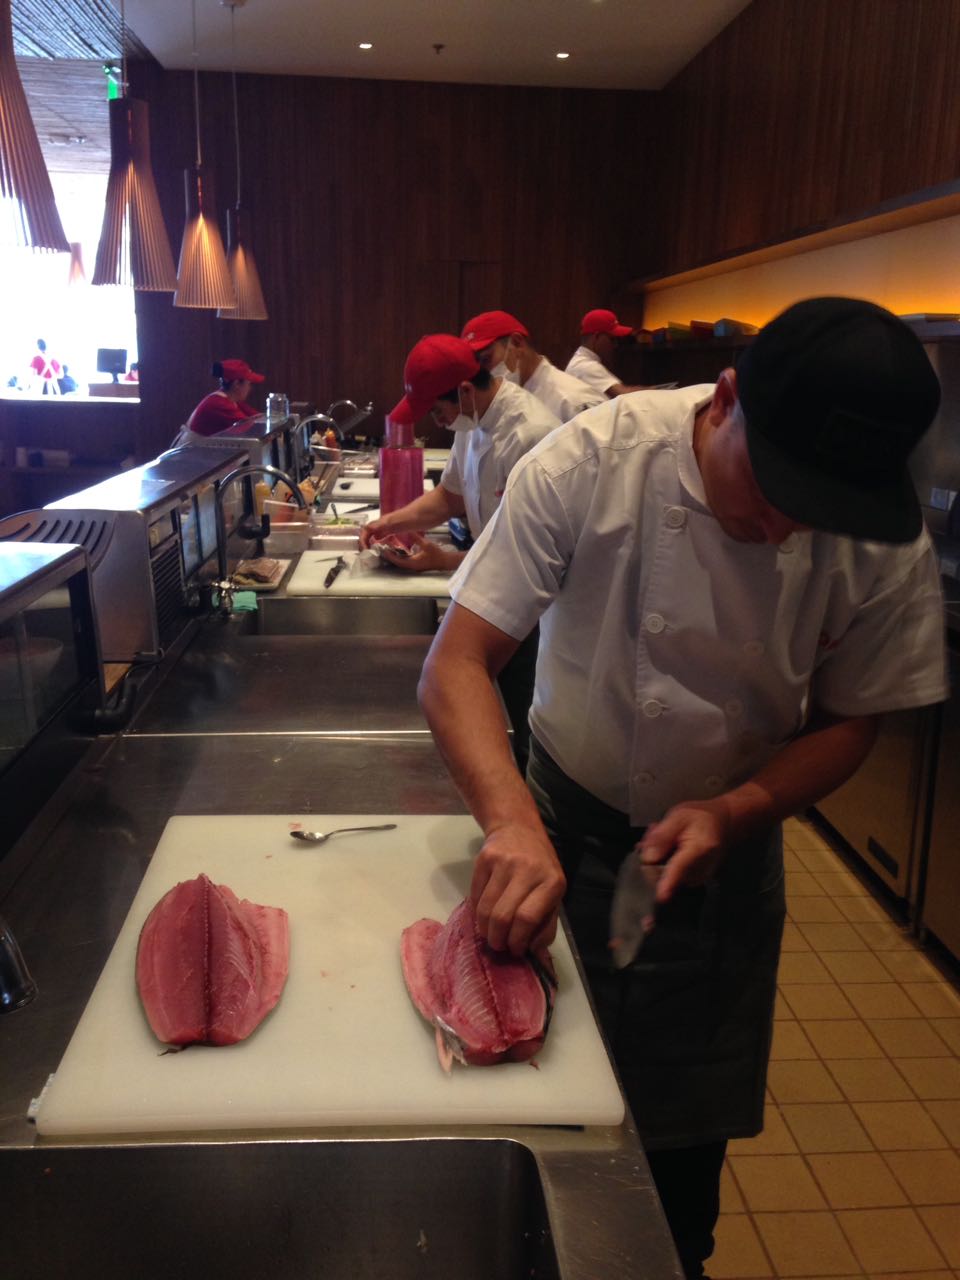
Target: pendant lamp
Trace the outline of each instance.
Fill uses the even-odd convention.
[[[231,308],[219,308],[218,317],[240,320],[264,320],[268,318],[257,266],[245,235],[244,213],[241,202],[241,159],[235,47],[235,12],[246,0],[221,0],[221,4],[231,9],[232,78],[237,185],[236,205],[227,211],[227,263],[236,294],[236,305]]]
[[[14,55],[11,0],[0,0],[0,244],[67,253],[69,249]]]
[[[177,275],[177,287],[173,301],[175,306],[211,309],[236,306],[236,296],[228,269],[222,240],[212,206],[208,184],[204,179],[200,135],[199,83],[196,32],[196,0],[192,0],[195,122],[196,132],[196,164],[185,173],[186,220]]]
[[[69,242],[70,259],[67,280],[68,286],[79,286],[87,283],[82,254],[82,246],[80,242]]]

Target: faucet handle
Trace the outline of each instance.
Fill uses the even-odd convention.
[[[0,915],[0,1013],[10,1012],[28,1004],[37,995],[37,986],[30,974],[15,938],[5,920]]]

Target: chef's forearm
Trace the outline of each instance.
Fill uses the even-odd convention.
[[[803,733],[786,746],[747,782],[722,796],[734,841],[763,828],[769,828],[789,816],[801,812],[837,788],[853,774],[867,756],[876,738],[878,716],[840,719],[823,717],[812,722]]]
[[[430,528],[456,515],[462,515],[464,511],[461,497],[437,484],[435,488],[395,511],[379,517],[377,523],[388,530],[399,533]]]

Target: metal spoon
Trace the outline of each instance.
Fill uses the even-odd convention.
[[[396,829],[397,823],[337,829],[328,833],[303,831],[298,829],[291,830],[290,835],[294,838],[313,844],[323,844],[332,836],[340,833],[362,831],[383,831]]]

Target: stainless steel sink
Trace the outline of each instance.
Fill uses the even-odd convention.
[[[228,1277],[233,1280],[488,1280],[561,1280],[536,1159],[526,1145],[506,1139],[428,1138],[423,1139],[262,1142],[0,1150],[0,1200],[4,1217],[3,1273],[24,1280],[62,1276],[75,1280],[169,1280],[173,1277]]]
[[[436,601],[430,597],[310,596],[262,595],[258,599],[257,624],[259,634],[276,635],[431,635],[437,630],[438,614]]]

